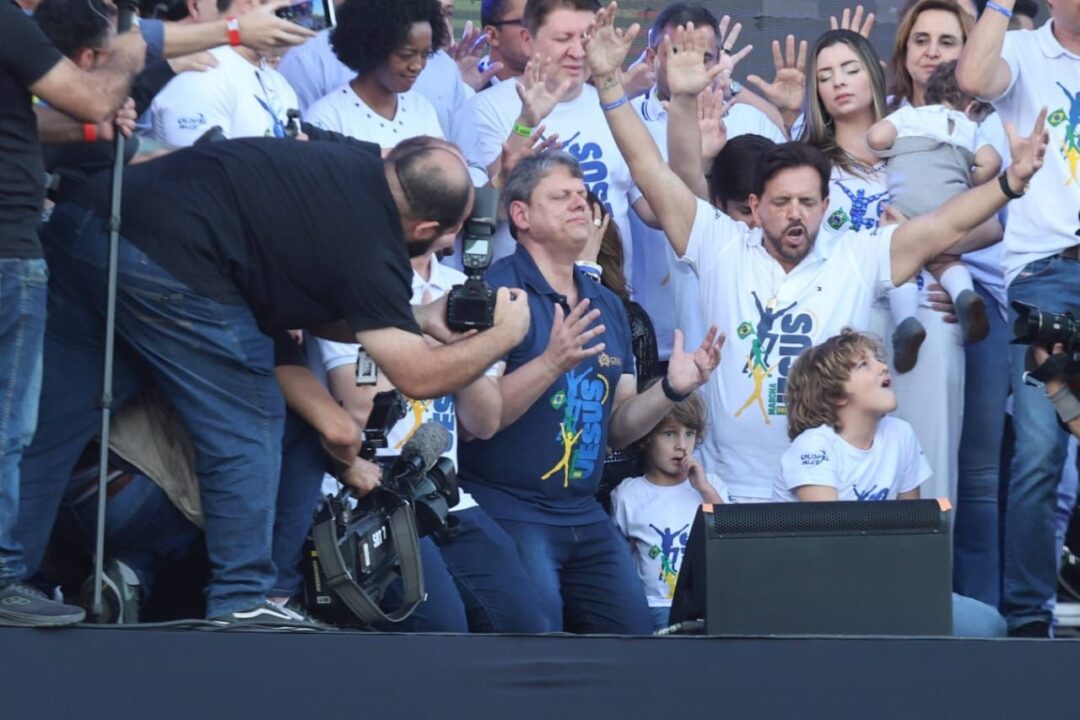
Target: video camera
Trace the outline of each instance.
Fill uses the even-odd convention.
[[[456,520],[448,511],[459,502],[456,474],[452,461],[442,456],[451,442],[448,430],[435,422],[421,424],[396,458],[386,458],[381,485],[356,502],[344,491],[336,496],[328,496],[316,516],[305,571],[305,601],[313,615],[342,627],[368,627],[378,622],[393,623],[406,619],[425,596],[418,538],[431,535],[444,542],[454,535]],[[364,436],[365,451],[383,447],[389,429],[402,416],[397,412],[401,394],[395,391],[379,394]],[[379,605],[389,585],[400,576],[403,584],[403,602],[401,608],[386,614]]]
[[[493,251],[493,238],[498,219],[499,193],[493,188],[477,188],[472,212],[464,224],[462,262],[467,278],[464,284],[454,286],[448,294],[447,325],[453,330],[461,332],[473,329],[483,330],[494,325],[494,314],[496,302],[496,291],[484,282],[483,275],[491,264]]]
[[[1044,383],[1047,378],[1039,376],[1061,374],[1073,377],[1080,376],[1080,323],[1070,312],[1058,313],[1043,312],[1038,307],[1014,300],[1011,305],[1017,315],[1013,329],[1014,337],[1011,344],[1038,345],[1050,352],[1055,344],[1063,344],[1064,354],[1053,355],[1045,364],[1047,368],[1029,368],[1030,374]]]

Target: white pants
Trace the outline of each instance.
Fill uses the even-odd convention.
[[[920,349],[917,365],[906,374],[892,373],[893,385],[899,404],[895,415],[911,424],[934,474],[921,488],[921,498],[947,497],[955,508],[957,497],[958,453],[961,436],[964,392],[965,352],[959,324],[944,323],[942,314],[920,305],[916,316],[926,329],[927,336]],[[881,336],[891,369],[892,365],[892,349],[890,340],[894,327],[887,305],[878,302],[872,313],[871,330]]]

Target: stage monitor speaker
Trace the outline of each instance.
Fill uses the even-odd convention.
[[[707,635],[827,634],[944,636],[952,633],[950,518],[948,501],[921,500],[876,502],[825,502],[703,505],[697,512],[678,579],[671,612],[671,623],[704,619]]]

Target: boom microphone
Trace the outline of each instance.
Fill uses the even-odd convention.
[[[429,421],[422,424],[404,446],[400,456],[393,466],[392,473],[396,478],[409,474],[417,474],[421,475],[429,471],[436,463],[442,454],[449,448],[451,440],[449,431],[441,424]]]

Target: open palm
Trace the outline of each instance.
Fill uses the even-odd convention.
[[[1008,137],[1012,162],[1008,170],[1010,174],[1025,185],[1043,164],[1047,147],[1049,142],[1049,134],[1045,127],[1047,108],[1043,107],[1038,116],[1031,134],[1025,137],[1019,135],[1015,127],[1010,123],[1005,123],[1005,129]]]
[[[669,361],[667,377],[672,389],[681,394],[686,394],[705,384],[720,362],[722,348],[726,338],[724,334],[718,332],[718,328],[714,325],[710,329],[700,346],[692,352],[685,352],[683,333],[675,329],[672,350]]]
[[[550,71],[551,59],[535,56],[527,64],[524,72],[516,86],[517,93],[522,102],[521,117],[529,127],[537,127],[562,99],[570,86],[570,82],[567,78],[560,83],[555,81]]]
[[[705,64],[705,55],[708,49],[708,37],[705,32],[695,29],[693,23],[688,23],[685,27],[681,26],[663,39],[662,50],[665,60],[669,90],[672,96],[681,95],[689,95],[696,96],[709,87],[723,69],[718,63],[710,67]]]
[[[800,42],[797,55],[795,49],[795,39],[793,35],[787,35],[785,51],[782,55],[779,41],[774,40],[772,45],[774,64],[776,73],[773,81],[770,83],[755,75],[748,76],[747,81],[755,85],[770,102],[783,112],[800,112],[805,95],[807,47],[807,41]]]
[[[606,76],[621,70],[630,48],[640,29],[636,23],[626,30],[617,29],[614,24],[614,18],[617,11],[617,2],[611,2],[608,6],[597,12],[593,30],[587,38],[585,47],[588,64],[593,76]]]

